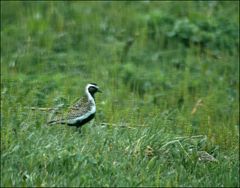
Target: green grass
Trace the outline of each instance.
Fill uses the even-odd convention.
[[[239,13],[239,2],[190,2],[19,2],[1,1],[1,186],[152,186],[209,186],[239,186]],[[31,111],[26,107],[53,107],[63,103],[65,108],[83,94],[85,85],[90,82],[96,82],[104,93],[96,95],[97,111],[95,120],[83,126],[81,135],[75,128],[60,125],[51,127],[45,125],[49,113],[38,111]],[[217,159],[217,162],[203,162],[198,160],[200,151],[206,151]],[[203,103],[192,113],[194,108],[200,99]]]

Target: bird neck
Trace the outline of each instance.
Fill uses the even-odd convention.
[[[93,95],[89,92],[88,87],[86,87],[85,92],[87,96],[88,100],[89,101],[93,103],[94,104],[95,104],[94,95],[93,93]]]

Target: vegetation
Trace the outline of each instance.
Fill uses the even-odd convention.
[[[239,1],[208,1],[164,2],[55,2],[1,1],[1,186],[211,186],[239,186]],[[85,85],[90,82],[96,82],[104,93],[96,95],[97,111],[95,120],[85,125],[80,133],[74,128],[61,125],[49,127],[45,123],[50,112],[38,110],[32,110],[28,107],[55,107],[61,105],[65,108],[83,94]],[[203,151],[215,159],[208,160],[201,157]]]

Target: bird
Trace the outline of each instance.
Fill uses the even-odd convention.
[[[72,106],[69,109],[65,116],[63,115],[52,118],[46,123],[49,125],[62,124],[66,124],[69,126],[74,126],[78,128],[82,127],[85,124],[94,118],[96,112],[95,93],[98,92],[102,92],[99,88],[99,86],[95,83],[90,83],[86,85],[85,90],[85,95],[81,98]]]

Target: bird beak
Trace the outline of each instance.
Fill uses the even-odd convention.
[[[98,92],[102,93],[103,92],[99,89],[98,88]]]

